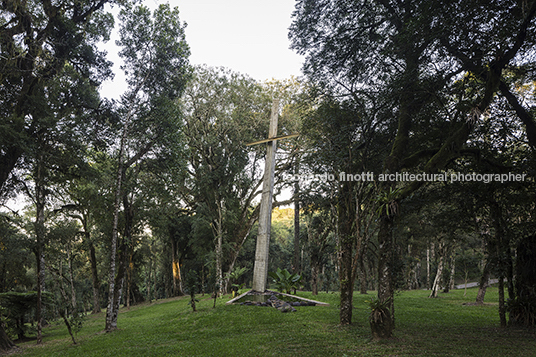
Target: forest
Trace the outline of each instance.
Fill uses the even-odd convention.
[[[355,295],[370,295],[370,328],[375,339],[391,339],[398,321],[397,297],[400,291],[423,290],[432,299],[470,282],[479,283],[475,303],[483,305],[490,281],[496,281],[500,327],[536,325],[536,0],[457,0],[296,0],[288,35],[291,48],[305,57],[302,77],[261,82],[226,68],[190,64],[190,50],[179,8],[164,4],[153,10],[137,2],[121,0],[5,0],[1,2],[0,31],[0,350],[7,350],[30,335],[42,344],[44,328],[52,321],[61,321],[73,339],[89,314],[100,315],[102,331],[113,332],[121,326],[120,308],[185,295],[203,295],[216,298],[251,288],[266,151],[266,145],[245,145],[267,137],[272,102],[279,101],[279,135],[300,134],[277,144],[273,208],[268,271],[284,270],[300,277],[291,289],[310,292],[313,298],[322,291],[337,293],[339,325],[352,325]],[[128,88],[117,101],[100,96],[101,83],[113,76],[112,64],[98,45],[109,40],[113,26],[119,27],[118,45]],[[108,5],[119,9],[117,18],[106,11]],[[26,202],[25,207],[11,208],[13,200]],[[269,279],[270,290],[282,283]]]

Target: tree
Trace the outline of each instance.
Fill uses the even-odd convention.
[[[222,69],[203,67],[196,67],[193,78],[185,92],[181,105],[185,113],[184,133],[187,139],[189,168],[182,196],[189,207],[199,215],[198,223],[205,222],[211,229],[214,241],[214,257],[217,283],[221,292],[226,291],[227,279],[224,283],[224,259],[228,265],[228,272],[232,271],[240,250],[258,216],[258,207],[253,207],[253,201],[259,194],[259,188],[262,182],[260,162],[265,154],[257,147],[247,148],[245,144],[265,136],[269,100],[260,85],[248,77]],[[224,247],[228,247],[228,254],[224,254]],[[203,231],[194,228],[194,233]]]
[[[319,275],[328,258],[330,252],[333,248],[330,235],[334,230],[330,227],[329,216],[324,212],[324,216],[309,214],[305,220],[305,225],[307,232],[308,249],[310,254],[311,276],[311,289],[313,295],[318,295],[318,291]]]
[[[383,153],[388,129],[364,108],[348,100],[340,99],[333,93],[324,93],[320,100],[313,95],[313,104],[305,117],[303,125],[303,134],[306,138],[300,164],[303,176],[312,175],[317,178],[301,184],[301,200],[309,210],[322,210],[330,219],[337,247],[337,254],[341,292],[341,301],[340,318],[341,324],[350,324],[353,310],[352,302],[355,279],[368,241],[373,234],[376,208],[376,190],[373,180],[374,175],[379,169],[376,158]]]
[[[109,292],[105,331],[113,331],[117,325],[117,316],[124,277],[127,256],[128,242],[131,232],[132,217],[131,202],[123,185],[127,170],[151,153],[156,157],[170,142],[176,142],[178,133],[179,115],[173,103],[182,94],[187,78],[189,49],[185,41],[184,26],[179,19],[179,12],[177,8],[171,9],[169,5],[160,5],[152,15],[147,7],[141,6],[136,7],[128,6],[120,12],[121,25],[119,45],[123,47],[120,54],[126,64],[122,67],[126,73],[129,90],[123,97],[122,120],[122,134],[118,143],[116,183],[114,189],[115,196],[110,255]],[[120,207],[123,201],[125,220],[124,235],[120,247],[119,266],[116,270],[116,256],[118,252],[118,227]]]
[[[122,4],[123,0],[113,1],[100,0],[68,1],[58,3],[31,0],[33,1],[7,1],[3,3],[3,11],[5,15],[0,22],[0,104],[0,111],[3,118],[0,143],[0,192],[4,195],[8,193],[4,190],[13,171],[43,128],[60,128],[56,121],[49,121],[40,114],[47,107],[46,103],[50,98],[49,86],[65,73],[66,67],[71,70],[79,83],[91,86],[98,86],[101,81],[110,75],[110,63],[104,59],[104,53],[98,51],[96,45],[99,40],[108,40],[113,21],[112,15],[103,12],[104,4]],[[80,103],[67,98],[62,99],[62,108],[78,107]],[[97,109],[98,105],[91,104],[88,108]]]
[[[501,89],[505,68],[523,63],[519,54],[532,52],[534,36],[528,36],[534,29],[535,2],[528,4],[526,9],[518,2],[468,3],[464,2],[366,1],[325,1],[300,1],[293,15],[294,21],[290,29],[291,46],[307,56],[304,69],[307,74],[339,95],[350,98],[358,103],[382,103],[383,113],[378,114],[386,124],[395,129],[388,154],[383,157],[383,173],[388,174],[412,170],[435,174],[464,154],[463,149],[473,130]],[[392,235],[402,200],[424,185],[425,181],[399,182],[388,180],[381,183],[380,190],[393,210],[383,210],[379,220],[379,233],[378,271],[379,277],[378,297],[381,303],[389,302],[389,313],[394,314],[393,296],[394,292],[393,272],[395,241]],[[473,73],[479,81],[468,79]],[[529,137],[531,131],[529,122],[526,133]],[[461,75],[466,75],[467,80],[458,80]],[[476,12],[481,16],[473,17]]]
[[[84,247],[88,252],[92,282],[93,304],[92,314],[96,314],[100,312],[100,287],[101,283],[98,272],[96,251],[97,241],[96,233],[99,213],[106,210],[105,198],[106,194],[103,188],[105,173],[99,171],[98,162],[93,162],[83,176],[71,180],[61,188],[63,201],[61,210],[70,217],[78,220],[81,226],[81,231]],[[94,156],[99,156],[96,152]],[[99,168],[103,170],[104,166]]]

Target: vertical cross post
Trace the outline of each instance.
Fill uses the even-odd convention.
[[[279,100],[274,98],[271,114],[268,139],[265,139],[247,144],[245,146],[250,146],[265,143],[267,143],[267,152],[264,171],[262,192],[259,215],[259,220],[255,259],[253,277],[253,283],[252,290],[262,292],[266,291],[266,286],[268,271],[269,248],[271,225],[272,202],[274,183],[276,144],[277,140],[296,137],[300,134],[295,133],[289,135],[277,136],[277,131],[279,104]]]
[[[266,286],[268,269],[269,247],[271,226],[272,204],[273,189],[274,185],[275,159],[277,140],[272,140],[267,142],[267,150],[260,207],[258,233],[257,237],[252,289],[259,292],[265,292]],[[268,139],[276,138],[277,134],[279,103],[279,99],[274,99],[271,111],[271,113]]]

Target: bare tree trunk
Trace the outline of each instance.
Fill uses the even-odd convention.
[[[73,334],[71,324],[70,325],[68,318],[67,320],[66,310],[59,308],[58,311],[64,322],[67,328],[73,342],[73,344],[75,344],[76,346],[77,343]]]
[[[449,263],[448,267],[450,268],[448,272],[448,281],[445,286],[443,292],[447,294],[450,290],[454,288],[454,284],[455,266],[455,258],[454,251],[451,252],[449,259]]]
[[[182,287],[182,280],[180,266],[180,262],[178,256],[177,248],[176,243],[172,236],[171,238],[172,261],[173,286],[173,296],[180,296],[184,295]]]
[[[150,303],[152,299],[151,298],[151,291],[150,293],[151,283],[150,285],[151,280],[152,260],[150,260],[148,270],[147,267],[145,271],[145,275],[146,295],[146,300]]]
[[[391,330],[387,331],[384,331],[386,337],[390,337],[392,334],[392,330],[394,327],[395,318],[394,305],[394,290],[391,264],[393,259],[394,250],[392,233],[394,224],[393,219],[387,216],[382,216],[380,219],[380,226],[378,234],[379,247],[378,262],[378,300],[387,307],[386,315],[386,319],[391,322],[385,326]]]
[[[507,326],[506,313],[505,304],[504,283],[504,277],[501,275],[498,280],[499,305],[499,309],[500,323],[501,327],[505,327]]]
[[[316,264],[312,264],[311,269],[311,281],[312,295],[318,295],[318,265]]]
[[[74,284],[74,278],[73,269],[72,258],[71,243],[67,244],[67,254],[69,270],[69,277],[71,292],[71,304],[73,309],[73,313],[77,311],[77,305],[76,290]]]
[[[216,237],[215,249],[216,261],[216,280],[218,287],[219,285],[218,292],[220,295],[226,292],[224,291],[223,272],[223,231],[223,214],[220,202],[217,202],[218,206],[218,217],[213,227]]]
[[[485,262],[483,272],[480,281],[479,288],[476,299],[476,303],[480,305],[484,303],[484,300],[489,281],[490,269],[489,259]]]
[[[293,272],[299,275],[301,271],[300,266],[300,202],[299,198],[300,190],[299,180],[297,178],[294,184],[294,245],[293,268]],[[298,160],[294,169],[295,175],[299,175],[299,169],[300,165]]]
[[[456,265],[456,261],[455,254],[452,254],[451,259],[451,264],[450,277],[448,286],[449,290],[454,289],[455,281]]]
[[[438,289],[439,291],[440,287],[442,276],[444,265],[444,258],[443,254],[440,254],[437,270],[437,271],[432,288],[431,295],[428,297],[433,298],[437,297]]]
[[[360,294],[367,294],[367,271],[366,266],[364,263],[364,252],[360,253],[359,263],[360,275],[359,273],[360,285]]]
[[[122,196],[122,185],[124,176],[125,164],[123,160],[124,153],[130,127],[131,118],[134,114],[135,104],[135,97],[136,95],[147,78],[147,77],[141,81],[133,92],[133,96],[123,125],[123,130],[121,138],[118,156],[118,163],[115,187],[115,197],[112,230],[110,254],[109,287],[108,306],[107,304],[105,331],[110,332],[117,328],[117,311],[114,311],[114,297],[116,294],[116,288],[115,283],[118,236],[118,228],[119,214]]]
[[[340,289],[340,324],[343,325],[351,324],[352,320],[353,306],[353,288],[354,286],[352,261],[353,263],[353,250],[354,246],[353,241],[352,227],[355,216],[355,203],[353,199],[353,194],[350,183],[345,181],[339,194],[338,212],[339,256],[339,265],[340,269],[339,273]]]
[[[117,316],[117,312],[114,309],[114,296],[117,290],[115,285],[116,275],[117,242],[118,240],[118,227],[119,213],[121,201],[121,189],[123,177],[123,162],[122,158],[125,144],[128,126],[125,122],[121,143],[115,191],[115,198],[113,219],[110,256],[109,285],[108,305],[107,306],[105,331],[110,332],[117,328],[117,319],[114,323],[114,316]]]
[[[35,253],[36,257],[37,279],[37,304],[36,309],[37,333],[36,344],[42,344],[42,330],[44,317],[43,316],[42,294],[44,290],[45,279],[44,262],[44,253],[43,248],[45,237],[45,214],[44,214],[46,194],[46,190],[44,186],[44,175],[42,165],[42,157],[39,157],[37,165],[37,169],[35,183],[35,190],[36,218],[35,224],[36,242],[36,248]]]
[[[426,283],[426,289],[429,289],[430,287],[430,250],[431,249],[427,248],[426,253],[426,266],[427,270]]]
[[[126,296],[126,305],[127,309],[129,309],[131,305],[131,301],[130,299],[131,295],[132,271],[132,254],[129,254],[129,263],[126,268],[126,279],[127,283]]]
[[[352,250],[351,237],[346,236],[341,238],[340,271],[339,273],[340,277],[340,285],[341,293],[340,297],[341,301],[340,310],[340,321],[341,325],[351,324],[353,308],[353,292],[352,269]]]
[[[153,290],[154,300],[156,301],[158,297],[157,284],[157,265],[155,261],[153,269]]]
[[[100,283],[98,275],[97,266],[96,255],[95,248],[93,242],[89,242],[90,256],[90,260],[92,280],[93,298],[93,307],[92,314],[100,313]]]

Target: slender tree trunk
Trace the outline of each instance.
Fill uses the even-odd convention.
[[[109,285],[108,305],[107,306],[105,331],[110,332],[117,328],[117,321],[114,322],[114,318],[117,314],[114,308],[114,296],[117,290],[115,285],[116,277],[117,242],[118,240],[118,227],[119,213],[121,201],[121,191],[123,170],[122,155],[123,157],[124,143],[126,136],[127,128],[124,128],[123,138],[122,139],[119,157],[119,161],[115,191],[115,198],[111,241],[110,256]]]
[[[514,269],[511,249],[508,247],[507,268],[506,275],[507,273],[507,281],[508,293],[509,299],[514,299],[515,297],[514,280]]]
[[[172,260],[173,287],[173,296],[180,296],[184,295],[182,287],[182,281],[181,272],[176,243],[172,237],[171,238]]]
[[[69,270],[69,277],[71,292],[71,302],[72,308],[73,313],[77,311],[77,304],[76,291],[74,283],[74,279],[73,268],[71,245],[69,243],[67,246],[67,254]]]
[[[224,291],[223,266],[223,209],[221,206],[221,200],[217,200],[217,216],[212,224],[212,228],[215,235],[215,253],[216,283],[218,286],[218,294],[220,295],[226,292]]]
[[[77,343],[73,334],[71,324],[70,325],[68,318],[67,320],[67,315],[65,310],[60,308],[58,311],[64,322],[67,328],[73,342],[73,344],[75,344],[76,346]]]
[[[480,281],[479,288],[476,299],[476,303],[480,305],[484,303],[484,300],[489,281],[490,269],[489,259],[485,262],[483,272]]]
[[[123,125],[123,132],[121,138],[118,156],[118,163],[115,187],[115,197],[112,230],[110,254],[109,287],[108,306],[107,304],[105,331],[110,332],[117,328],[117,320],[113,321],[115,315],[117,318],[117,311],[114,311],[114,298],[116,291],[115,283],[118,236],[118,228],[119,214],[122,196],[122,186],[124,174],[124,165],[123,158],[131,120],[135,104],[134,99],[133,98]],[[145,79],[138,84],[138,88],[133,93],[137,93]]]
[[[360,275],[359,273],[360,285],[360,294],[367,294],[367,271],[366,266],[364,262],[364,251],[360,253],[359,263]]]
[[[153,268],[153,288],[154,300],[156,301],[158,297],[157,284],[157,265],[155,260]]]
[[[300,266],[300,202],[299,198],[300,190],[299,180],[294,181],[294,245],[293,268],[293,272],[299,275],[301,271]],[[295,177],[298,177],[300,164],[298,159],[294,169]]]
[[[340,321],[341,325],[351,324],[352,320],[353,306],[353,292],[352,269],[352,248],[351,237],[346,236],[341,238],[340,274],[339,272],[340,278],[341,299],[340,312]]]
[[[100,283],[98,275],[96,256],[95,245],[90,241],[89,245],[90,255],[90,260],[92,280],[93,298],[93,307],[92,314],[100,313],[101,309],[100,308]]]
[[[439,291],[440,287],[442,276],[444,265],[444,258],[443,254],[440,254],[437,270],[437,271],[432,288],[431,294],[428,297],[433,298],[437,297],[438,289]]]
[[[339,195],[338,214],[339,254],[339,263],[340,269],[339,273],[340,287],[340,325],[347,325],[352,323],[353,305],[353,290],[354,284],[353,265],[353,256],[354,240],[352,228],[353,220],[355,216],[355,203],[353,197],[352,187],[349,182],[345,181],[342,185]]]
[[[500,323],[501,327],[505,327],[507,326],[506,313],[505,303],[504,284],[504,277],[501,275],[498,280],[499,305],[499,311]]]
[[[129,263],[126,268],[126,279],[127,283],[126,296],[126,305],[127,309],[129,309],[131,305],[131,300],[132,286],[131,288],[132,282],[132,267],[133,269],[132,262],[132,254],[133,253],[129,254]]]
[[[318,264],[315,263],[311,265],[311,281],[312,295],[318,295],[318,267],[319,269]]]
[[[394,223],[391,217],[382,216],[380,219],[380,226],[378,234],[379,247],[378,262],[378,298],[380,302],[388,307],[388,311],[386,312],[389,316],[386,319],[391,319],[392,323],[391,327],[394,327],[394,290],[392,272],[392,265],[394,250],[392,234]],[[386,331],[386,336],[392,336],[392,330],[390,331]]]
[[[450,271],[450,277],[448,286],[449,290],[450,290],[454,289],[455,281],[456,265],[456,261],[455,254],[452,254],[451,257],[450,266],[451,270]]]
[[[46,189],[44,185],[44,175],[43,168],[41,163],[43,158],[41,157],[38,159],[35,183],[35,189],[36,219],[35,223],[36,243],[36,250],[37,286],[37,304],[36,309],[37,333],[36,344],[42,344],[42,330],[44,317],[43,316],[42,294],[44,290],[45,279],[44,262],[44,251],[43,247],[45,238],[45,212],[44,214],[46,195]]]
[[[414,287],[415,289],[419,289],[420,285],[419,283],[420,279],[421,264],[419,260],[416,265],[414,279]]]
[[[426,289],[428,289],[431,287],[430,282],[430,250],[431,249],[427,248],[426,253],[426,267],[427,271],[426,282]]]
[[[149,267],[145,269],[145,275],[146,295],[146,299],[150,304],[151,300],[151,295],[150,288],[151,284],[150,284],[152,264],[152,260],[150,260],[149,263]]]
[[[42,250],[41,243],[38,239],[38,245],[36,253],[37,275],[37,301],[36,312],[37,330],[37,334],[36,343],[41,345],[42,341],[43,314],[42,299],[42,281],[43,281],[41,264]]]

